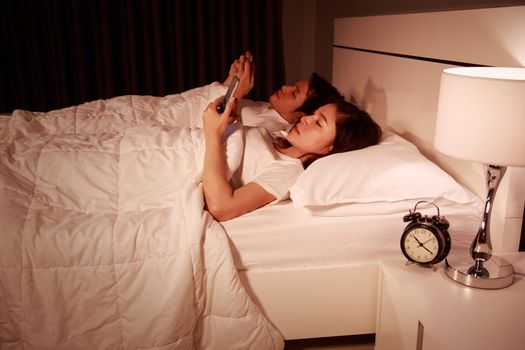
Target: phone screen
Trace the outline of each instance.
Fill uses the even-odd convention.
[[[224,112],[226,105],[231,97],[235,91],[239,83],[239,79],[235,76],[234,76],[229,86],[225,96],[223,100],[219,105],[216,110],[221,114]]]

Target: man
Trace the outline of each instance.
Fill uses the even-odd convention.
[[[230,69],[228,78],[224,81],[223,85],[228,86],[234,74],[241,80],[234,96],[240,100],[237,111],[238,117],[244,125],[255,126],[262,126],[271,132],[286,130],[302,116],[313,114],[316,109],[328,103],[344,98],[335,87],[314,72],[309,79],[300,80],[292,85],[284,85],[271,95],[268,102],[245,100],[243,99],[250,91],[254,84],[255,65],[251,54],[246,52],[233,62]]]
[[[179,126],[188,126],[192,128],[202,128],[202,114],[209,103],[218,97],[224,95],[234,75],[238,77],[240,81],[234,95],[237,100],[235,118],[247,126],[260,126],[272,132],[288,131],[299,118],[305,115],[311,115],[321,106],[344,98],[335,87],[314,72],[309,79],[298,80],[294,85],[284,85],[271,95],[268,102],[243,99],[254,86],[255,65],[252,56],[249,52],[245,52],[231,64],[228,78],[222,83],[216,82],[186,91],[182,93],[165,97],[174,101],[169,104],[172,111],[168,124]]]

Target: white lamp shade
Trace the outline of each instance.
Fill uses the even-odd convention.
[[[497,67],[466,67],[446,69],[442,72],[434,144],[435,148],[441,152],[456,158],[500,166],[525,166],[525,68]]]

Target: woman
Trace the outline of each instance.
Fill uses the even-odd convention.
[[[221,99],[217,99],[208,106],[204,113],[205,153],[203,175],[203,189],[208,211],[219,221],[225,221],[239,216],[272,202],[284,199],[288,194],[288,190],[305,167],[318,158],[331,154],[359,149],[378,143],[381,136],[381,129],[367,114],[348,102],[342,100],[322,106],[313,115],[301,117],[284,139],[274,141],[269,133],[263,128],[245,127],[245,146],[243,163],[232,179],[233,186],[228,180],[223,142],[223,136],[229,121],[235,102],[230,101],[222,115],[217,113],[216,108]]]

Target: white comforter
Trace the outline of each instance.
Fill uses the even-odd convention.
[[[0,122],[0,349],[193,349],[278,349],[283,347],[282,337],[263,316],[242,287],[233,264],[227,238],[223,229],[203,208],[203,198],[200,180],[203,145],[202,132],[176,126],[192,125],[210,100],[224,93],[224,88],[212,85],[183,94],[164,97],[127,96],[97,101],[47,113],[17,111]],[[232,169],[238,164],[240,137],[235,132],[228,141],[229,164]]]

